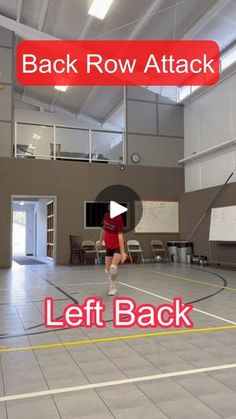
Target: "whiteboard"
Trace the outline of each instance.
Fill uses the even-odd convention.
[[[211,212],[210,230],[209,237],[209,241],[231,241],[229,242],[236,241],[236,206],[229,206],[227,207],[213,208]]]
[[[135,228],[135,233],[179,233],[179,206],[178,202],[156,201],[135,201],[135,220],[140,220],[137,224]]]

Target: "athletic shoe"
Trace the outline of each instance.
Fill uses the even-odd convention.
[[[109,296],[115,296],[117,294],[117,290],[115,288],[111,287],[108,293]]]

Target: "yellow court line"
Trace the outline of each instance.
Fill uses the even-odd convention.
[[[205,332],[220,331],[227,330],[236,329],[236,325],[229,326],[223,326],[203,328],[193,329],[189,329],[169,331],[158,332],[138,334],[134,335],[128,335],[113,337],[102,338],[87,340],[59,343],[44,345],[37,345],[25,347],[0,348],[0,353],[5,353],[36,350],[48,349],[52,349],[62,347],[66,347],[79,346],[93,344],[104,343],[116,341],[122,341],[136,339],[140,339],[144,338],[153,337],[173,335],[180,335],[185,334]]]
[[[152,273],[159,274],[165,276],[182,280],[195,283],[200,284],[207,286],[219,288],[223,288],[227,291],[236,291],[236,288],[232,288],[214,284],[211,284],[211,283],[198,280],[194,280],[186,277],[180,276],[178,276],[171,274],[164,273],[160,271],[156,271],[149,269],[141,268],[137,268],[136,266],[136,269]]]

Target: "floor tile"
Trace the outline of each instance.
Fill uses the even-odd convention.
[[[211,408],[207,407],[204,403],[197,399],[191,398],[192,399],[187,399],[175,401],[163,402],[158,405],[161,409],[167,415],[169,419],[200,419],[198,418],[205,419],[220,419],[221,416],[214,412]]]
[[[224,417],[231,416],[236,414],[236,394],[235,392],[229,393],[230,392],[226,392],[222,393],[218,393],[214,395],[210,395],[202,396],[200,398],[203,402],[216,411],[220,415]]]
[[[23,399],[25,400],[7,402],[7,407],[8,419],[61,419],[54,402],[51,397],[37,397],[39,398]]]

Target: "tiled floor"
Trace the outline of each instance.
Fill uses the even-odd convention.
[[[225,369],[226,365],[236,363],[236,329],[221,330],[167,335],[91,343],[81,345],[56,347],[23,351],[1,352],[0,377],[0,419],[69,419],[148,418],[193,419],[236,418],[236,368]],[[11,270],[0,271],[0,348],[18,348],[95,339],[163,332],[159,329],[114,329],[112,323],[112,298],[107,296],[107,280],[102,267],[56,267],[44,265],[21,266],[15,264]],[[124,266],[120,270],[118,290],[120,296],[130,296],[138,303],[163,304],[163,298],[171,299],[180,295],[186,303],[193,301],[194,310],[191,315],[195,328],[225,327],[236,323],[236,272],[211,268],[202,269],[184,264],[144,264],[146,265]],[[104,317],[108,321],[105,329],[76,329],[49,331],[43,327],[43,301],[45,296],[53,296],[56,301],[56,316],[60,316],[65,305],[72,304],[72,298],[82,303],[87,296],[101,296],[106,306]],[[223,365],[219,370],[198,371],[185,376],[181,372]],[[221,290],[223,282],[222,277],[227,280],[228,289]],[[50,390],[63,389],[61,393],[50,395]],[[5,400],[4,396],[20,396],[16,399]],[[102,383],[98,388],[91,388],[94,383]],[[71,387],[86,386],[91,387],[76,389]],[[123,381],[114,386],[116,380]],[[134,377],[134,382],[126,383]],[[161,376],[152,380],[154,375]],[[170,375],[175,372],[179,373],[174,376]],[[142,382],[136,379],[143,377]]]

